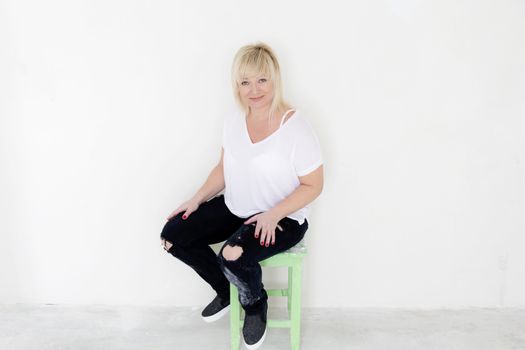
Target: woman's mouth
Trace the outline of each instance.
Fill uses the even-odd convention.
[[[253,101],[258,101],[262,99],[264,96],[259,96],[261,97],[251,98],[249,99]]]

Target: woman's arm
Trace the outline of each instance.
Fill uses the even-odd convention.
[[[292,193],[270,210],[272,212],[276,214],[279,220],[296,211],[304,207],[318,197],[322,192],[324,180],[323,177],[323,164],[319,168],[308,174],[299,178],[300,184]]]
[[[206,181],[201,187],[195,194],[192,199],[193,200],[200,204],[208,200],[224,189],[225,186],[223,168],[223,162],[224,148],[221,151],[221,157],[219,162],[211,171]]]
[[[221,158],[218,164],[213,168],[204,184],[200,188],[191,199],[183,203],[168,216],[166,220],[169,220],[183,211],[182,219],[187,219],[188,216],[198,208],[200,204],[206,201],[224,189],[225,185],[224,181],[223,166],[223,159],[224,149],[221,153]]]
[[[255,238],[260,238],[260,244],[263,245],[275,244],[275,229],[278,222],[289,214],[294,212],[304,207],[318,197],[322,191],[323,187],[323,164],[317,169],[305,176],[299,177],[300,184],[293,192],[271,209],[265,212],[253,216],[244,222],[244,224],[249,224],[256,221],[257,222],[254,234]]]

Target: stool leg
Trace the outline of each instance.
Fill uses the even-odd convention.
[[[293,264],[292,281],[292,289],[291,322],[291,342],[292,350],[300,350],[300,336],[301,314],[301,261]]]
[[[288,281],[287,300],[287,305],[288,313],[289,317],[291,317],[291,313],[292,297],[293,292],[292,285],[292,281],[293,269],[290,265],[288,268]]]
[[[238,350],[240,345],[240,304],[238,300],[238,291],[235,285],[230,283],[230,330],[231,346],[231,350]]]

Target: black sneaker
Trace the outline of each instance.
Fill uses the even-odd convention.
[[[256,349],[260,347],[264,341],[266,335],[267,315],[268,304],[265,301],[261,312],[254,314],[245,314],[245,318],[243,326],[243,337],[246,348],[252,350]]]
[[[201,314],[204,321],[209,323],[216,321],[221,318],[229,311],[230,307],[230,298],[228,297],[223,299],[218,294],[204,309]]]

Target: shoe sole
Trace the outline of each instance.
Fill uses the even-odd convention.
[[[202,319],[206,322],[209,323],[214,322],[218,320],[228,313],[228,312],[230,309],[230,305],[229,305],[225,307],[220,311],[213,315],[205,317],[201,315]]]
[[[243,341],[246,348],[250,350],[254,350],[259,348],[261,346],[265,339],[267,331],[267,326],[265,330],[265,331],[261,338],[257,343],[250,345],[248,345],[245,341],[243,336]]]

